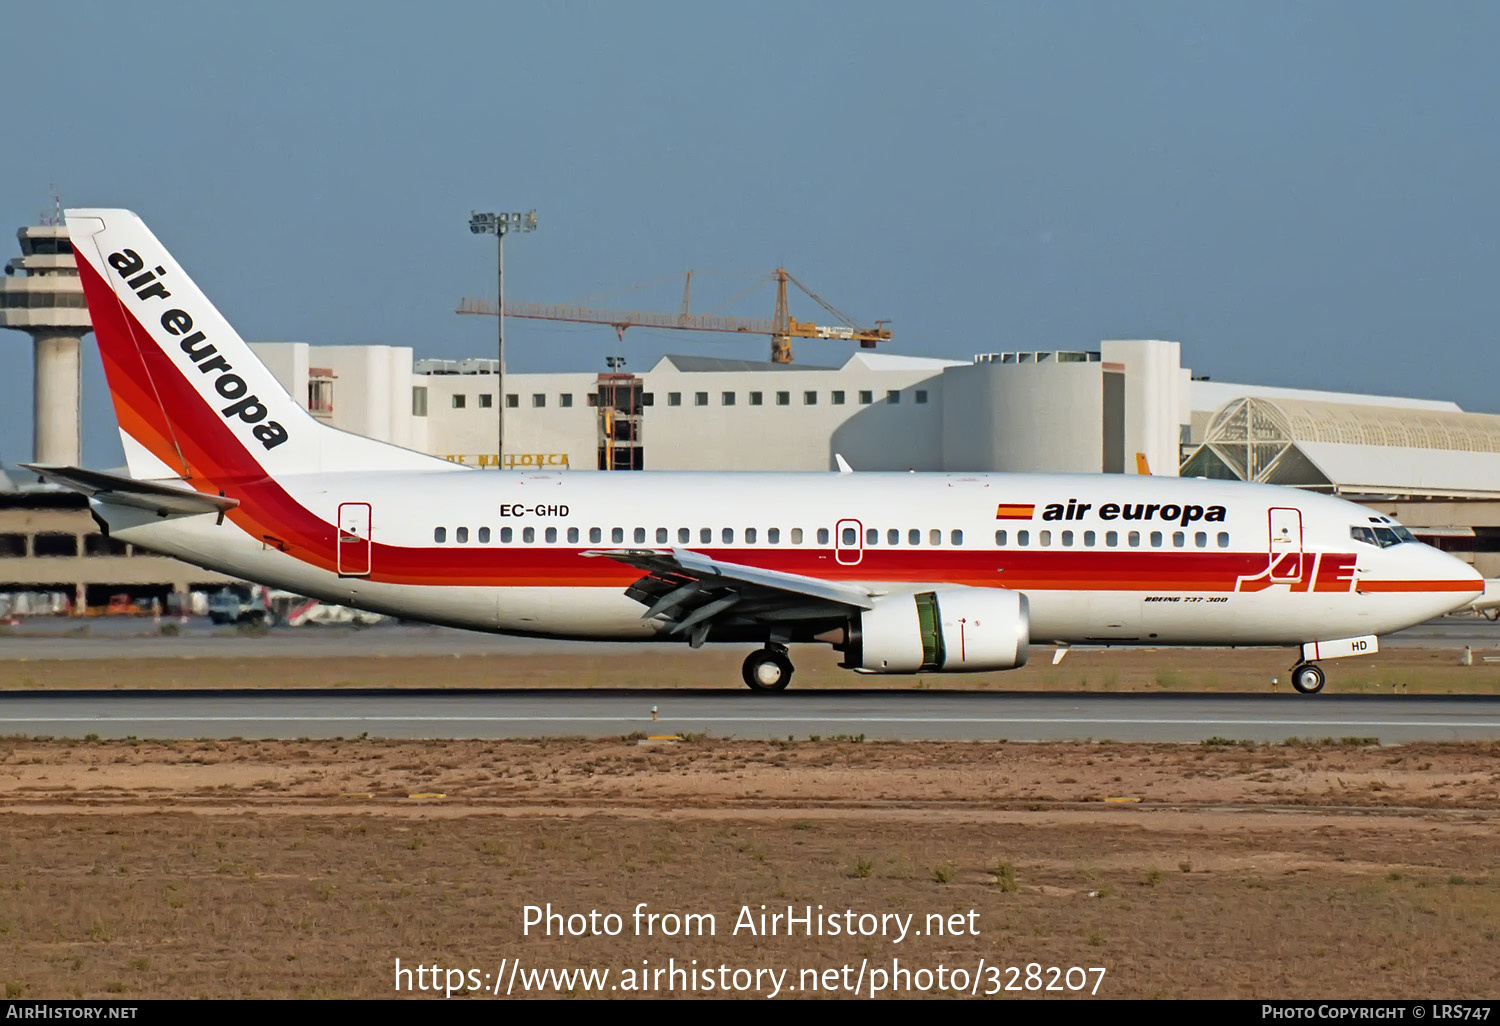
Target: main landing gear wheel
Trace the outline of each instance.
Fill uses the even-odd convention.
[[[742,674],[745,683],[754,691],[767,692],[784,690],[788,686],[793,674],[793,666],[784,649],[768,647],[751,653],[743,663]]]
[[[1293,688],[1301,694],[1315,694],[1321,691],[1325,683],[1325,676],[1319,665],[1312,663],[1300,663],[1291,670]]]

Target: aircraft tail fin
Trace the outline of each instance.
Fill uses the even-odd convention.
[[[122,209],[69,209],[65,215],[132,478],[182,478],[199,492],[211,492],[233,483],[332,470],[459,469],[454,464],[393,445],[343,432],[320,423],[295,401],[135,214]]]

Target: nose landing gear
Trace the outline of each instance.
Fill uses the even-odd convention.
[[[1302,662],[1293,667],[1291,671],[1292,684],[1296,691],[1303,694],[1316,694],[1323,689],[1325,682],[1325,676],[1322,670],[1316,663]]]
[[[752,652],[743,663],[742,675],[747,686],[754,691],[767,692],[785,690],[790,681],[794,671],[785,646],[770,642],[765,648]]]

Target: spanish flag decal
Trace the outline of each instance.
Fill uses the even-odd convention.
[[[1012,520],[1013,519],[1028,520],[1034,517],[1035,504],[1028,504],[1002,503],[997,506],[996,519]]]

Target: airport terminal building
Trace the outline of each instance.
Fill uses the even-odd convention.
[[[481,468],[568,470],[740,470],[829,471],[841,457],[858,471],[1151,473],[1266,482],[1340,494],[1405,521],[1423,538],[1472,560],[1486,577],[1500,577],[1500,415],[1465,413],[1455,403],[1207,381],[1183,365],[1180,343],[1160,340],[1105,340],[1094,350],[984,352],[964,361],[857,351],[831,366],[668,355],[643,372],[499,373],[498,361],[417,359],[412,347],[269,342],[252,345],[295,401],[332,426]],[[167,559],[112,545],[98,533],[78,497],[0,474],[0,594],[35,588],[90,607],[118,592],[180,595],[223,580]],[[90,325],[65,228],[47,223],[20,230],[22,256],[9,262],[0,298],[0,325],[29,334],[36,348],[34,460],[79,463],[79,346]],[[497,439],[504,414],[504,457]]]
[[[414,360],[411,349],[380,346],[314,346],[301,343],[260,343],[254,347],[293,396],[334,426],[420,449],[475,467],[495,465],[498,403],[505,403],[506,469],[540,466],[597,469],[824,471],[835,468],[838,454],[858,469],[940,471],[1044,470],[1086,472],[1135,472],[1137,452],[1159,473],[1174,473],[1190,409],[1188,372],[1180,366],[1177,342],[1103,342],[1098,352],[987,353],[964,361],[856,352],[835,367],[682,356],[665,356],[645,372],[506,374],[502,400],[494,360]]]
[[[1198,379],[1183,365],[1180,343],[1156,340],[1106,340],[1096,350],[995,352],[960,361],[855,351],[835,367],[668,355],[643,372],[506,373],[502,398],[495,360],[417,360],[409,347],[259,343],[254,347],[293,396],[331,425],[483,468],[497,466],[497,404],[504,402],[506,469],[830,471],[840,455],[857,470],[1114,472],[1244,479],[1338,493],[1404,520],[1428,540],[1473,559],[1486,576],[1500,576],[1500,415],[1467,413],[1451,402],[1272,387]]]

